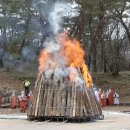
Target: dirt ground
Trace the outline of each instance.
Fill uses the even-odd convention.
[[[121,112],[130,112],[130,106],[109,106],[105,107],[102,107],[102,110],[107,112],[108,111]],[[19,108],[15,109],[5,108],[0,108],[0,114],[19,114],[20,113],[20,109]]]
[[[124,114],[115,113],[111,114],[107,112],[104,113],[105,118],[104,120],[100,120],[91,122],[83,123],[63,123],[45,122],[38,122],[34,121],[30,122],[24,119],[0,119],[0,130],[26,130],[24,129],[31,130],[64,130],[130,130],[130,115]]]
[[[109,111],[122,112],[128,112],[129,111],[130,113],[130,106],[124,106],[126,105],[122,106],[112,106],[102,107],[102,110],[105,111]]]

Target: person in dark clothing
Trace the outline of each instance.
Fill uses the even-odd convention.
[[[28,96],[29,93],[30,81],[26,80],[23,81],[25,92],[25,96]]]

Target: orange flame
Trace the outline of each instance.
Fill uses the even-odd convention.
[[[86,65],[84,64],[82,64],[81,69],[83,76],[85,80],[85,82],[88,87],[92,86],[93,82],[92,84],[92,78],[90,74]]]
[[[56,62],[52,60],[52,58],[50,57],[52,57],[51,53],[48,53],[50,52],[46,49],[45,49],[40,53],[39,60],[39,68],[38,68],[40,72],[44,71],[46,68],[49,69],[55,68],[56,64]]]
[[[86,86],[91,87],[92,85],[92,79],[87,67],[85,64],[85,60],[84,59],[85,53],[81,47],[79,42],[75,39],[69,39],[66,34],[58,34],[56,38],[57,38],[57,40],[61,47],[58,53],[59,57],[63,57],[64,60],[65,58],[65,66],[76,67],[76,68],[80,68],[84,79],[85,81]],[[48,68],[55,68],[57,63],[52,57],[52,56],[48,51],[47,49],[46,49],[42,51],[39,59],[39,70],[43,70],[46,69],[46,63],[48,60],[51,61],[51,67]],[[77,76],[76,72],[74,72],[74,71],[70,69],[70,78],[71,80],[75,80]]]

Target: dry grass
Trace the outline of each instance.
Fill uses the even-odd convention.
[[[25,73],[11,72],[6,72],[5,70],[1,69],[0,70],[0,88],[11,88],[17,90],[23,90],[23,82],[22,84],[23,80],[27,79],[31,81],[31,86],[33,86],[35,81],[36,73],[31,72],[29,73]]]

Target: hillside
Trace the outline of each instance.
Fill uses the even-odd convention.
[[[4,90],[10,90],[8,91],[12,90],[16,90],[17,92],[22,90],[24,89],[23,86],[23,80],[28,79],[31,83],[31,88],[34,86],[35,82],[36,73],[34,72],[28,72],[20,73],[12,71],[13,72],[7,72],[2,69],[0,69],[0,90],[3,90],[4,87]]]
[[[120,95],[121,102],[125,102],[129,101],[126,99],[130,99],[130,72],[121,72],[119,76],[118,77],[114,77],[109,74],[99,73],[92,73],[92,77],[93,77],[94,84],[96,84],[98,88],[100,88],[105,91],[110,88],[114,91],[117,91]],[[2,69],[0,69],[0,91],[3,88],[14,90],[14,89],[18,91],[22,90],[23,88],[23,83],[22,85],[23,80],[27,79],[31,81],[31,89],[34,86],[37,75],[37,73],[35,72],[26,72],[22,73],[14,72],[6,72]]]

